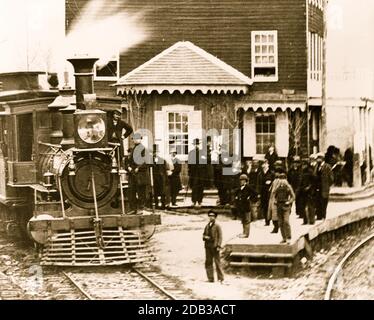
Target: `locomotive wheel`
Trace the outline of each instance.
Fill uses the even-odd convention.
[[[94,199],[91,173],[94,172],[95,180],[96,196],[98,207],[104,206],[110,202],[116,194],[119,180],[117,175],[111,174],[111,162],[108,156],[97,152],[93,154],[90,160],[88,152],[83,152],[74,157],[74,161],[76,166],[75,175],[73,176],[69,175],[68,168],[65,168],[61,182],[64,196],[72,203],[79,207],[87,209],[94,209]]]

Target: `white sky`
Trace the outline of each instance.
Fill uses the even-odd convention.
[[[28,70],[49,71],[55,69],[58,62],[58,50],[54,50],[64,37],[64,0],[0,0],[0,50],[1,54],[0,63],[0,72]]]

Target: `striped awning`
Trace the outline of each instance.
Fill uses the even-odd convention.
[[[236,106],[236,110],[242,109],[245,111],[251,110],[255,112],[258,111],[264,111],[262,112],[270,111],[274,112],[278,110],[285,111],[289,109],[289,110],[294,111],[297,109],[304,111],[306,110],[306,102],[252,102],[248,103],[242,104]]]

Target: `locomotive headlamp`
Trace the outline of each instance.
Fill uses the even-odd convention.
[[[75,139],[76,147],[84,149],[91,148],[102,148],[107,147],[107,133],[106,126],[107,124],[106,113],[100,110],[77,110],[74,115],[75,131]]]
[[[103,120],[103,119],[96,115],[88,115],[87,117],[81,118],[78,124],[78,133],[80,138],[85,142],[89,144],[95,144],[102,140],[104,138],[105,134],[105,124]]]

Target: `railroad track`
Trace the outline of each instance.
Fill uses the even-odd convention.
[[[116,299],[123,300],[165,300],[188,299],[192,298],[191,294],[184,289],[180,287],[180,284],[157,271],[156,269],[149,267],[137,268],[134,267],[126,269],[118,269],[112,270],[104,269],[96,271],[71,272],[63,271],[62,273],[86,300],[92,300],[107,299],[112,300]]]
[[[325,293],[324,300],[332,300],[335,291],[341,295],[344,294],[344,297],[349,299],[347,282],[355,282],[359,290],[351,289],[353,295],[357,293],[358,290],[364,295],[364,285],[373,286],[367,291],[371,291],[374,286],[373,278],[374,266],[373,258],[374,256],[374,246],[369,246],[374,240],[374,233],[364,239],[349,251],[338,264],[329,280]],[[356,264],[356,270],[352,270],[345,275],[343,273],[345,267],[358,255],[363,255],[358,257],[364,261]],[[358,277],[369,278],[360,281],[360,284],[357,283]],[[336,289],[338,280],[342,281],[339,285],[340,289]],[[367,252],[362,249],[367,248]],[[367,299],[364,296],[363,299]]]

